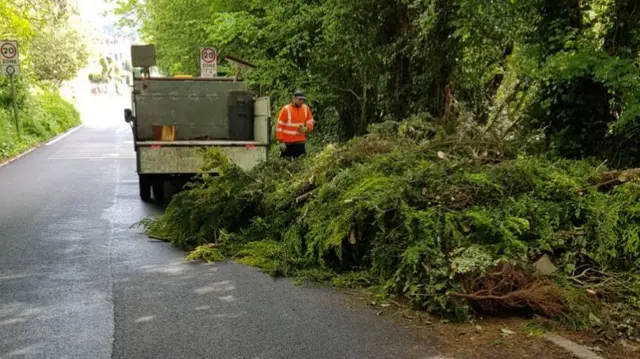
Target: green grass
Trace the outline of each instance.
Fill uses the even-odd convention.
[[[30,95],[24,100],[19,109],[20,137],[16,131],[13,111],[11,106],[0,104],[0,162],[13,157],[71,128],[80,124],[80,116],[74,106],[63,99],[56,93],[46,91],[37,95]]]

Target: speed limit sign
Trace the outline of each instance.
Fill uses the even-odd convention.
[[[12,104],[14,115],[14,117],[16,132],[20,137],[20,128],[18,108],[16,100],[15,77],[20,72],[19,63],[18,42],[14,40],[0,40],[0,73],[5,76],[9,77],[10,86],[11,90]]]
[[[217,52],[215,48],[210,47],[206,47],[201,49],[200,53],[201,63],[201,77],[206,78],[212,78],[217,76]]]
[[[2,40],[0,43],[0,74],[7,76],[14,76],[19,74],[19,60],[18,45],[17,41],[13,40]]]

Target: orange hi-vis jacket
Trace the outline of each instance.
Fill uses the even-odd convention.
[[[307,133],[312,131],[314,126],[313,116],[310,108],[305,104],[299,107],[292,104],[289,104],[283,107],[279,115],[276,130],[276,137],[277,141],[287,143],[304,143],[306,140],[306,134],[298,132],[298,130],[301,126],[306,125],[308,130]]]

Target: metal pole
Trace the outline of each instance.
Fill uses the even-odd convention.
[[[14,117],[17,135],[19,139],[21,137],[20,132],[19,120],[18,113],[18,109],[16,99],[14,75],[10,75],[11,92],[12,98],[12,104],[14,113]]]

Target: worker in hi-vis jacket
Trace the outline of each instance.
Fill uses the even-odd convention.
[[[280,112],[277,123],[276,130],[276,139],[279,144],[282,158],[296,158],[306,153],[305,143],[306,141],[306,135],[312,131],[314,127],[314,119],[310,108],[306,103],[306,97],[302,91],[296,90],[291,103],[284,106]]]

